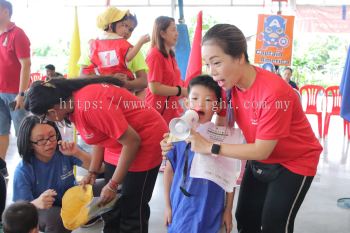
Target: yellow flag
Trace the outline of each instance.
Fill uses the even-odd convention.
[[[80,38],[78,20],[77,7],[75,7],[74,24],[74,29],[71,42],[70,45],[70,55],[68,67],[68,78],[70,78],[77,77],[79,74],[79,67],[77,64],[78,61],[80,57]]]

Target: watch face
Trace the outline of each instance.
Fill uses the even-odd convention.
[[[212,154],[219,154],[220,148],[221,146],[217,144],[213,144],[211,151]]]

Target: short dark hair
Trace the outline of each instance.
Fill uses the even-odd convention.
[[[135,26],[134,28],[136,28],[138,24],[138,22],[137,18],[135,14],[131,14],[127,15],[127,16],[126,20],[130,20],[134,22]]]
[[[6,208],[3,214],[2,221],[4,233],[29,233],[33,229],[37,228],[38,224],[38,212],[36,208],[32,203],[24,201],[20,201],[12,204]]]
[[[29,115],[22,120],[19,130],[17,138],[17,143],[18,151],[21,157],[25,162],[30,163],[32,157],[35,156],[32,144],[30,138],[33,128],[38,124],[42,124],[40,118],[34,115]],[[57,135],[57,140],[61,140],[61,135],[57,126],[54,122],[48,121],[47,122],[43,124],[47,124],[53,127],[54,128]],[[57,151],[58,149],[58,144],[56,149]]]
[[[50,70],[55,71],[55,66],[51,64],[49,64],[45,66],[45,70],[46,69]]]
[[[214,81],[212,77],[208,75],[199,75],[191,80],[189,83],[187,90],[188,90],[188,94],[190,94],[192,87],[199,85],[200,85],[209,89],[210,90],[214,91],[218,102],[221,102],[222,96],[222,90],[216,81]]]
[[[9,16],[11,17],[13,12],[12,5],[9,1],[4,0],[0,0],[0,6],[8,10],[9,12]]]
[[[249,64],[249,59],[247,51],[247,42],[245,37],[241,30],[237,27],[233,25],[229,24],[217,24],[208,30],[204,35],[202,45],[209,42],[212,42],[216,44],[227,54],[234,58],[240,58],[243,53],[245,58],[245,59]]]
[[[289,67],[285,67],[284,70],[290,70],[291,73],[293,73],[293,69]]]

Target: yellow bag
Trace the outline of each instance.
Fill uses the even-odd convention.
[[[93,197],[92,186],[90,185],[86,185],[85,191],[82,186],[78,185],[80,186],[75,186],[67,190],[64,195],[62,199],[61,217],[63,222],[64,227],[69,230],[74,230],[78,228],[82,225],[88,222],[89,218],[88,215],[89,211],[87,206],[91,201]]]

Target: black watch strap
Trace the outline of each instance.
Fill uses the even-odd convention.
[[[25,94],[24,92],[19,92],[19,95],[23,97]]]
[[[215,142],[212,146],[211,151],[212,154],[217,155],[219,154],[221,147],[221,145],[219,144],[215,144]]]
[[[176,96],[180,96],[182,92],[182,90],[181,86],[176,86],[178,89],[178,94],[177,92]]]

